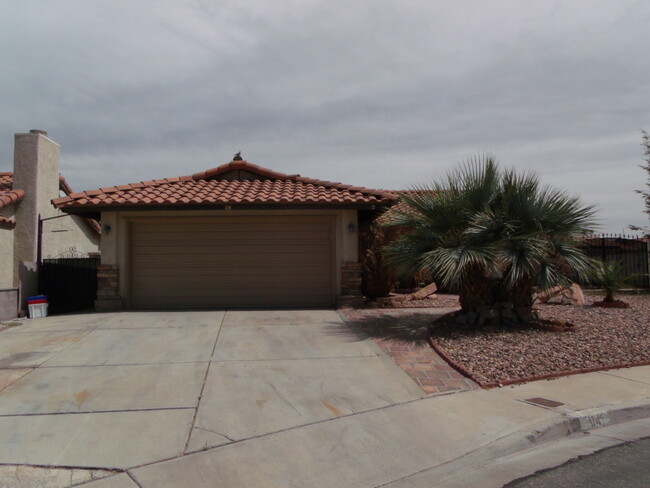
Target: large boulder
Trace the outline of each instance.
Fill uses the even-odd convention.
[[[570,287],[562,286],[557,286],[548,290],[540,291],[536,293],[535,299],[541,303],[546,303],[553,298],[560,297],[561,303],[565,304],[580,305],[585,305],[584,295],[580,286],[574,283]]]
[[[431,295],[433,295],[437,290],[437,286],[434,282],[429,284],[411,295],[411,300],[421,300],[425,299]]]

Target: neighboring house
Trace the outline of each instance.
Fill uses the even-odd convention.
[[[39,259],[73,253],[78,256],[84,256],[91,252],[98,252],[100,227],[96,221],[63,213],[52,206],[51,200],[73,192],[59,173],[60,146],[47,137],[47,132],[34,130],[28,133],[15,135],[14,172],[0,172],[0,320],[16,316],[18,296],[20,301],[20,309],[25,310],[26,297],[38,293],[38,265]]]
[[[279,173],[236,158],[232,162],[194,175],[150,181],[71,194],[53,201],[56,207],[70,214],[102,219],[101,256],[96,307],[100,310],[166,308],[234,308],[331,306],[360,298],[361,279],[358,258],[358,232],[360,221],[372,218],[379,207],[393,203],[396,197],[394,193],[369,189]]]

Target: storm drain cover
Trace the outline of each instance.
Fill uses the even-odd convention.
[[[533,398],[526,399],[523,401],[530,403],[542,406],[549,407],[556,407],[564,405],[564,403],[563,403],[548,399],[539,397],[537,397]]]

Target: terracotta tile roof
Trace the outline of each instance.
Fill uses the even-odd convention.
[[[161,179],[69,194],[69,196],[53,200],[53,204],[59,208],[141,206],[226,205],[230,204],[303,205],[341,206],[358,204],[383,205],[391,203],[397,198],[394,192],[370,189],[276,172],[244,161],[233,161],[227,164],[189,176]]]
[[[15,221],[4,216],[0,215],[0,228],[11,229],[15,228]]]
[[[432,191],[416,190],[402,190],[394,192],[398,198],[392,206],[386,208],[384,212],[377,217],[376,221],[381,224],[387,224],[390,220],[391,216],[397,212],[402,213],[412,213],[415,211],[407,201],[400,197],[404,196],[411,197],[424,193],[433,193]]]
[[[72,193],[73,193],[73,191],[71,187],[63,176],[64,175],[59,175],[59,182],[60,190],[65,192],[67,196],[68,195]]]
[[[13,172],[0,172],[0,208],[4,207],[22,200],[25,196],[25,192],[20,189],[13,189]],[[0,226],[7,228],[15,228],[15,221],[4,216],[0,215]],[[59,176],[60,188],[61,190],[68,194],[72,193],[72,189],[62,175]],[[86,221],[95,232],[101,233],[101,228],[98,222],[94,219],[90,218],[86,218]]]
[[[13,174],[12,172],[0,172],[0,192],[6,189],[12,189]]]
[[[25,195],[24,191],[19,189],[15,190],[13,188],[13,173],[9,172],[0,172],[0,208],[13,204],[23,199]]]
[[[65,195],[69,195],[74,192],[71,187],[63,176],[64,175],[59,175],[60,190],[67,194]],[[86,218],[87,222],[90,226],[97,234],[101,234],[101,227],[98,221],[93,218]]]

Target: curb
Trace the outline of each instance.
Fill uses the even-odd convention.
[[[519,454],[544,444],[578,434],[588,432],[615,425],[642,419],[650,418],[650,403],[639,403],[622,404],[616,407],[598,407],[581,410],[566,414],[564,419],[547,421],[529,426],[523,429],[495,440],[446,463],[430,468],[429,472],[437,477],[448,476],[461,469],[474,468],[488,462],[494,462],[501,458],[514,454]]]

